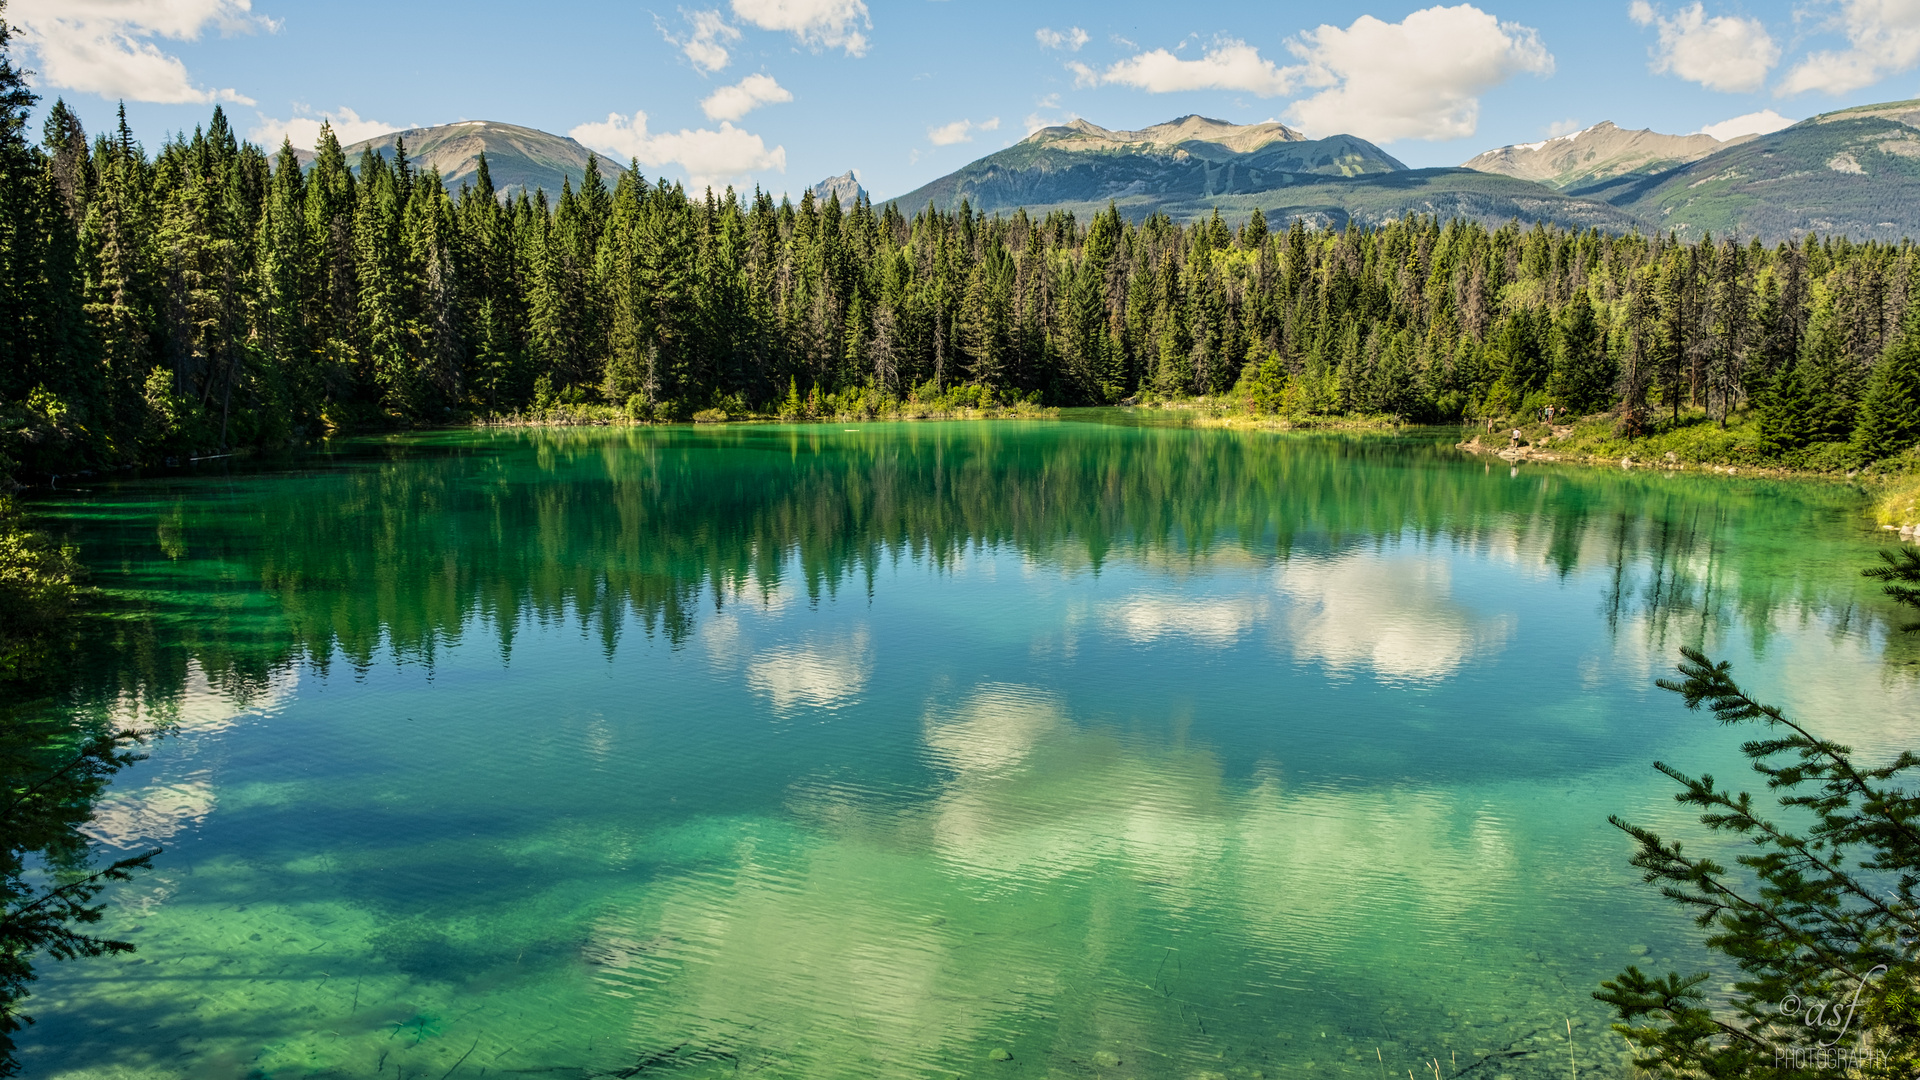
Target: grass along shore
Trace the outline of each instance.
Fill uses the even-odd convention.
[[[1655,419],[1645,435],[1622,436],[1617,416],[1608,413],[1585,416],[1564,424],[1496,418],[1461,423],[1459,449],[1512,461],[1566,462],[1676,471],[1695,470],[1725,474],[1815,478],[1859,484],[1874,494],[1873,522],[1908,539],[1920,541],[1920,445],[1861,468],[1848,442],[1820,442],[1783,454],[1765,453],[1758,414],[1750,409],[1735,414],[1724,427],[1700,408]],[[1330,414],[1260,410],[1246,393],[1216,397],[1157,400],[1143,395],[1135,407],[1188,412],[1194,426],[1285,431],[1394,430],[1410,425],[1400,416],[1362,413]]]
[[[1143,395],[1121,403],[1126,407],[1188,413],[1188,422],[1199,427],[1288,431],[1311,431],[1360,430],[1384,431],[1397,430],[1410,424],[1403,418],[1389,415],[1356,412],[1339,414],[1264,412],[1249,406],[1247,400],[1238,396],[1203,397],[1167,399]]]
[[[903,398],[867,386],[824,394],[816,387],[803,397],[791,383],[786,397],[770,411],[750,409],[741,399],[723,397],[698,410],[673,402],[653,403],[636,394],[622,406],[564,398],[538,387],[530,408],[476,418],[473,425],[487,427],[587,426],[623,426],[662,423],[795,422],[831,423],[944,419],[1033,419],[1058,417],[1059,409],[1041,405],[1038,393],[1024,396],[970,383],[939,388],[930,385],[914,388]]]
[[[1511,461],[1561,461],[1681,471],[1691,469],[1733,475],[1792,476],[1854,482],[1874,493],[1873,521],[1907,539],[1920,539],[1920,446],[1864,467],[1855,466],[1847,443],[1822,443],[1779,456],[1763,452],[1758,418],[1750,412],[1734,416],[1724,428],[1699,409],[1659,423],[1644,436],[1630,437],[1619,434],[1617,417],[1607,414],[1579,418],[1570,424],[1493,422],[1489,431],[1484,421],[1476,431],[1471,425],[1458,448],[1473,453],[1489,454]]]

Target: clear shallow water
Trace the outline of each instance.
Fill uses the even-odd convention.
[[[107,484],[42,507],[130,612],[116,668],[91,673],[78,707],[176,721],[177,732],[117,782],[96,829],[116,846],[165,845],[157,870],[113,895],[106,928],[140,943],[138,957],[43,966],[23,1058],[37,1076],[763,1076],[1362,1076],[1626,1074],[1621,1046],[1589,992],[1625,964],[1696,965],[1689,925],[1638,886],[1608,813],[1674,828],[1684,823],[1650,761],[1737,776],[1736,740],[1651,687],[1682,643],[1704,643],[1777,700],[1862,748],[1913,744],[1913,645],[1887,641],[1890,612],[1856,576],[1881,540],[1862,526],[1859,497],[1841,487],[1594,470],[1496,468],[1425,441],[1193,431],[1095,417],[1069,422],[457,433],[364,443],[296,470]]]

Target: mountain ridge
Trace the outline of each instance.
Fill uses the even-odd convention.
[[[1610,121],[1603,121],[1584,130],[1532,143],[1515,144],[1486,151],[1461,164],[1464,168],[1527,179],[1564,191],[1626,175],[1653,175],[1706,157],[1726,147],[1752,139],[1751,135],[1723,141],[1707,134],[1669,135],[1646,129],[1622,129]]]
[[[1273,143],[1310,141],[1304,134],[1273,121],[1250,125],[1239,125],[1194,114],[1133,131],[1106,129],[1077,117],[1064,124],[1038,128],[1021,141],[1026,144],[1047,145],[1067,150],[1120,149],[1143,146],[1180,151],[1190,142],[1218,145],[1236,153],[1252,153]]]
[[[1847,234],[1857,239],[1890,241],[1920,236],[1920,99],[1847,108],[1810,117],[1786,128],[1727,147],[1707,157],[1656,175],[1590,187],[1576,193],[1601,199],[1646,221],[1651,227],[1687,238],[1706,234],[1757,237],[1769,243],[1814,232]]]
[[[610,184],[625,166],[596,154],[573,139],[527,127],[495,121],[467,121],[394,131],[343,147],[351,166],[367,149],[390,160],[396,139],[405,139],[409,160],[421,169],[438,168],[442,182],[454,192],[477,176],[479,154],[485,152],[490,177],[498,197],[506,198],[540,189],[557,198],[564,182],[578,188],[590,155],[597,159],[602,176]]]
[[[1191,115],[1136,131],[1106,129],[1082,119],[1037,130],[1018,143],[982,157],[895,199],[901,206],[917,210],[929,205],[948,211],[964,203],[987,212],[1045,205],[1115,201],[1134,206],[1249,194],[1294,185],[1302,178],[1345,178],[1407,171],[1405,165],[1370,142],[1345,134],[1315,140],[1277,123],[1242,125]]]

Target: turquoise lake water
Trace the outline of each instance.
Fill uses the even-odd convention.
[[[1638,882],[1609,814],[1687,834],[1655,758],[1743,783],[1737,740],[1653,686],[1684,644],[1701,644],[1818,729],[1873,752],[1915,744],[1918,648],[1889,630],[1900,618],[1858,574],[1885,541],[1865,523],[1863,494],[1842,485],[1487,462],[1427,437],[1292,435],[1142,425],[1115,411],[1057,421],[462,432],[359,441],[281,467],[103,483],[36,504],[125,614],[116,660],[87,675],[70,708],[171,727],[99,806],[93,833],[115,849],[165,848],[153,871],[111,894],[104,929],[139,944],[137,956],[42,965],[21,1055],[30,1075],[71,1078],[601,1076],[931,1077],[1622,1076],[1629,1070],[1591,990],[1627,964],[1697,968],[1692,925]]]

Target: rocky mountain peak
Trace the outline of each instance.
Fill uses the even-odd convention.
[[[863,196],[870,198],[869,194],[860,184],[854,171],[850,169],[846,173],[824,179],[812,186],[811,190],[817,201],[823,201],[829,196],[836,196],[843,207],[850,207]]]

